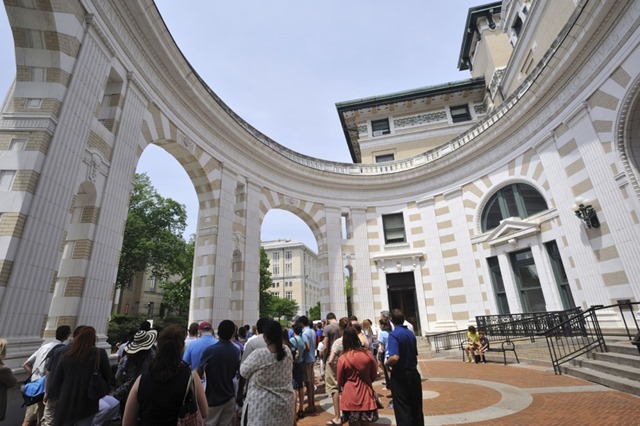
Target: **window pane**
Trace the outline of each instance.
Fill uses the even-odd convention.
[[[390,133],[390,129],[388,117],[384,119],[371,121],[371,125],[372,127],[373,136],[377,136]]]
[[[497,227],[503,218],[498,201],[498,194],[495,194],[489,201],[489,202],[485,208],[484,213],[483,221],[482,222],[483,226],[482,228],[483,232]]]
[[[547,210],[547,205],[545,200],[539,192],[534,188],[528,185],[518,184],[518,189],[525,207],[526,211],[525,213],[527,217],[542,211]]]
[[[398,214],[386,215],[383,216],[383,224],[385,239],[385,243],[405,242],[405,232],[404,228],[403,213]]]

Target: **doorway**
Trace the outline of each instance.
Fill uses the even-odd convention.
[[[415,334],[420,337],[421,331],[417,302],[414,276],[413,272],[405,272],[403,273],[395,273],[386,275],[389,305],[390,309],[399,309],[403,311],[406,319],[413,325]]]
[[[546,303],[532,253],[530,249],[520,251],[511,253],[510,254],[512,266],[518,287],[523,308],[523,312],[546,312]]]

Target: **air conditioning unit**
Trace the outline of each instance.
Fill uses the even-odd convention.
[[[373,135],[374,137],[381,136],[386,132],[383,130],[375,130],[377,131],[373,131]]]

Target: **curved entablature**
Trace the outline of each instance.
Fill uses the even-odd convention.
[[[518,89],[500,105],[484,117],[478,124],[454,139],[438,147],[407,159],[375,164],[358,164],[327,161],[302,154],[283,146],[255,128],[231,109],[208,85],[199,75],[180,51],[165,25],[163,29],[154,29],[169,36],[159,37],[160,41],[171,40],[172,46],[158,46],[175,52],[179,52],[184,64],[175,64],[176,57],[167,59],[161,58],[160,52],[154,52],[153,57],[156,61],[173,61],[174,65],[190,71],[184,77],[189,80],[195,79],[214,103],[244,131],[254,140],[267,147],[289,160],[302,166],[326,173],[353,176],[368,176],[401,174],[411,170],[429,167],[427,173],[442,172],[450,166],[449,161],[439,161],[445,158],[452,157],[454,153],[464,156],[475,156],[477,152],[484,151],[486,146],[492,146],[499,142],[493,135],[486,136],[491,129],[505,121],[510,121],[503,126],[511,128],[520,116],[530,115],[531,111],[516,112],[516,117],[512,111],[525,97],[533,87],[549,83],[539,81],[549,63],[556,54],[565,39],[580,18],[585,19],[582,13],[588,2],[582,2],[576,9],[570,19],[540,62],[522,83]],[[143,14],[130,13],[128,19],[144,19],[155,25],[164,24],[157,9],[151,0],[147,0],[145,5],[126,4],[122,9],[140,8],[145,7],[145,14],[156,13],[157,17],[144,17]],[[182,82],[193,90],[193,81]],[[473,152],[460,151],[466,147],[472,147]],[[509,134],[509,130],[501,129],[501,133]],[[159,63],[159,68],[167,68],[163,63]],[[140,34],[148,42],[150,38]]]

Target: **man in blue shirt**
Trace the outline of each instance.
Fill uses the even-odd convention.
[[[197,370],[200,365],[202,355],[206,348],[219,342],[213,335],[212,323],[204,321],[198,327],[200,338],[190,343],[187,347],[183,356],[183,360],[190,366],[192,370]]]
[[[306,413],[316,413],[315,400],[315,382],[314,367],[316,356],[316,335],[314,331],[310,326],[310,320],[304,315],[299,318],[299,323],[303,325],[302,339],[305,344],[304,357],[303,377],[307,391],[307,408],[303,411]]]
[[[393,393],[393,403],[397,426],[424,426],[424,418],[422,408],[422,398],[421,377],[417,369],[417,343],[415,335],[404,324],[405,318],[403,312],[398,309],[393,309],[391,313],[391,319],[396,328],[389,334],[387,349],[389,357],[385,363],[386,367],[391,367],[391,378]]]
[[[209,408],[206,424],[216,426],[224,426],[232,424],[235,409],[235,390],[232,379],[236,376],[240,363],[240,349],[230,341],[235,331],[235,324],[229,320],[224,320],[219,324],[218,331],[219,340],[217,344],[208,347],[204,350],[198,370],[200,377],[206,374],[207,385],[205,391]]]

